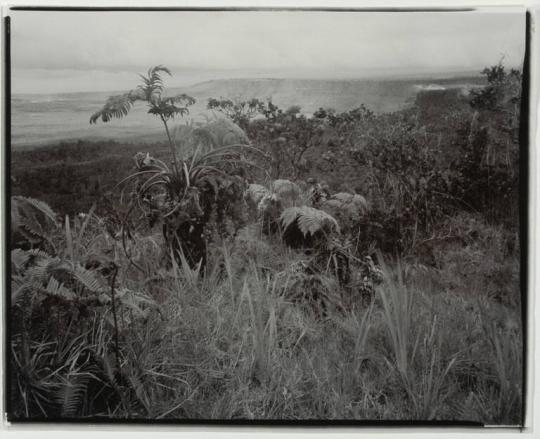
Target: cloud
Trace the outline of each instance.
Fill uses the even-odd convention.
[[[150,65],[163,64],[182,72],[245,70],[287,73],[318,72],[322,75],[339,76],[345,72],[363,73],[390,70],[433,71],[477,69],[495,63],[504,55],[506,64],[518,65],[522,62],[525,33],[525,13],[486,13],[478,12],[456,13],[410,13],[332,12],[297,11],[207,12],[80,12],[12,11],[12,66],[18,70],[97,70],[110,72],[143,71]]]

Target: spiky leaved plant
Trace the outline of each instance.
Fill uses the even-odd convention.
[[[116,397],[122,399],[123,395],[114,381],[120,372],[119,361],[124,356],[119,345],[117,314],[126,322],[126,315],[132,320],[145,318],[147,310],[154,306],[154,302],[143,293],[118,285],[110,279],[108,257],[105,253],[94,255],[95,246],[88,244],[97,238],[91,229],[89,233],[89,222],[94,217],[91,211],[82,222],[66,220],[63,228],[57,219],[57,215],[46,203],[23,197],[12,197],[12,231],[22,229],[27,240],[12,241],[10,260],[11,289],[10,302],[11,355],[12,416],[29,419],[38,416],[74,416],[88,414],[99,405],[109,405],[109,398],[87,394],[88,386],[100,386],[99,394],[111,396],[109,389],[114,388],[115,398],[111,397],[111,405]],[[111,353],[116,357],[116,369],[110,375],[105,363]]]
[[[148,113],[159,117],[163,123],[167,136],[173,162],[176,169],[178,169],[178,163],[176,155],[176,148],[169,129],[168,122],[176,116],[183,116],[189,113],[188,107],[195,103],[195,99],[187,94],[179,94],[165,97],[161,73],[165,73],[172,77],[170,70],[162,65],[149,68],[147,76],[139,75],[142,80],[142,84],[135,89],[120,95],[110,96],[101,110],[94,113],[90,118],[90,123],[94,124],[100,119],[104,122],[108,122],[115,118],[121,118],[127,115],[133,106],[135,102],[140,101],[146,102],[149,108]]]
[[[157,222],[162,224],[165,241],[178,259],[182,252],[192,266],[196,266],[202,259],[204,265],[208,241],[212,239],[210,227],[223,227],[227,220],[234,221],[233,228],[241,225],[243,210],[238,208],[241,201],[244,187],[243,171],[245,167],[254,165],[243,156],[242,151],[247,149],[256,150],[248,145],[237,143],[224,145],[215,135],[212,123],[193,129],[184,129],[182,133],[182,144],[189,147],[179,162],[179,170],[170,167],[164,162],[153,157],[148,153],[140,153],[135,156],[136,171],[118,184],[133,182],[135,205],[142,210],[153,223]],[[217,230],[219,235],[224,230]]]

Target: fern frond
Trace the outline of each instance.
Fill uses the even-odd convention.
[[[48,242],[54,249],[54,245],[51,240],[51,234],[58,226],[56,214],[45,202],[28,197],[18,196],[11,197],[11,224],[12,232],[19,232],[30,244],[37,244],[41,242]]]
[[[42,213],[52,224],[57,224],[57,215],[50,206],[46,203],[40,200],[35,199],[30,197],[18,196],[13,196],[11,199],[12,207],[12,211],[18,211],[26,206],[31,206],[38,212]]]
[[[34,251],[34,253],[27,251],[28,255],[24,255],[19,252],[15,254],[15,260],[17,264],[28,262],[33,255],[32,265],[23,273],[25,278],[39,285],[47,285],[51,287],[50,291],[46,287],[45,292],[55,294],[64,292],[59,285],[50,281],[56,276],[60,276],[64,273],[88,290],[94,293],[98,293],[102,292],[102,285],[99,279],[94,272],[86,269],[79,264],[73,264],[61,259],[57,257],[51,257],[43,252],[39,253]]]
[[[24,275],[28,265],[36,260],[50,259],[50,256],[45,252],[41,250],[37,249],[26,250],[18,249],[14,249],[11,253],[11,257],[12,275]]]
[[[48,281],[49,277],[53,275],[54,272],[63,271],[69,271],[69,265],[64,263],[58,258],[47,257],[43,257],[35,260],[33,264],[28,269],[24,275],[31,279],[35,279],[38,283],[44,284]]]
[[[73,276],[88,290],[94,293],[102,292],[103,287],[100,281],[94,272],[86,269],[78,264],[77,264],[73,271]]]
[[[32,243],[36,243],[43,239],[48,239],[47,234],[44,230],[43,226],[39,221],[32,213],[23,215],[19,219],[18,229],[14,229],[22,234],[28,241]]]
[[[121,305],[125,306],[134,312],[136,316],[141,317],[146,317],[148,313],[147,309],[148,307],[153,308],[157,307],[157,304],[154,300],[140,292],[136,292],[126,288],[122,288],[117,293],[117,297]]]
[[[51,276],[47,285],[44,291],[45,293],[50,295],[62,297],[64,299],[69,300],[73,300],[75,296],[74,293],[53,277]]]
[[[289,228],[292,224],[297,223],[300,230],[305,237],[309,234],[313,235],[319,232],[336,230],[339,231],[339,226],[335,218],[326,212],[307,206],[303,206],[299,207],[291,207],[284,210],[280,217],[280,222],[285,230]]]
[[[30,260],[31,256],[28,251],[20,249],[16,249],[11,252],[11,264],[13,272],[18,273],[16,272],[21,271],[28,262]]]
[[[62,383],[54,394],[56,402],[61,406],[61,415],[68,417],[76,415],[77,410],[80,406],[84,396],[87,390],[88,378],[86,374],[79,373],[77,374],[70,374],[66,382]]]
[[[12,278],[11,293],[11,306],[17,306],[22,303],[26,293],[31,293],[39,290],[42,286],[41,282],[40,282],[35,279]]]

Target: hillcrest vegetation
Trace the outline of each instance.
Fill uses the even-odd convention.
[[[499,65],[484,69],[485,85],[466,92],[460,89],[421,91],[408,109],[379,115],[362,106],[344,113],[324,108],[308,115],[299,107],[281,108],[265,99],[235,100],[219,97],[207,101],[214,115],[202,124],[186,119],[196,99],[184,94],[168,95],[163,78],[172,73],[164,66],[151,67],[138,88],[110,99],[89,118],[92,124],[128,117],[133,106],[147,105],[149,116],[161,119],[167,138],[166,144],[126,145],[115,142],[88,142],[20,153],[12,166],[9,418],[13,420],[79,419],[226,420],[439,420],[511,425],[522,424],[522,340],[520,282],[519,197],[519,137],[521,72]],[[63,165],[26,169],[24,161],[54,161]]]

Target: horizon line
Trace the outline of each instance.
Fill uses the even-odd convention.
[[[361,77],[340,76],[330,77],[313,77],[275,76],[243,76],[214,78],[183,85],[172,85],[165,88],[174,89],[189,88],[204,84],[221,81],[238,81],[242,80],[251,81],[277,81],[281,80],[308,81],[325,81],[329,82],[333,81],[337,82],[348,81],[377,81],[381,82],[390,81],[396,81],[430,80],[437,81],[470,77],[481,78],[482,74],[481,71],[473,70],[457,70],[453,72],[446,72],[447,76],[445,76],[445,72],[433,73],[424,72],[383,75],[373,75]],[[122,92],[126,90],[114,89],[104,90],[91,90],[43,92],[12,92],[11,95],[65,95],[87,93],[109,93]]]

